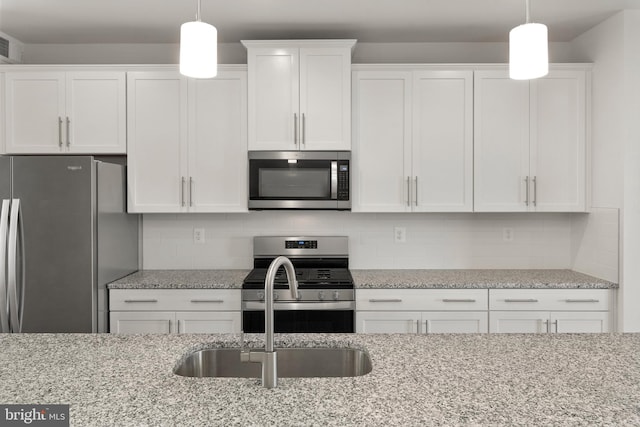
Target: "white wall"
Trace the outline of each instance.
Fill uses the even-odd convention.
[[[615,15],[572,41],[572,48],[577,56],[594,63],[593,78],[592,144],[592,203],[595,208],[620,209],[619,240],[620,261],[619,274],[620,291],[618,296],[619,318],[619,329],[625,332],[640,332],[640,311],[637,306],[640,296],[640,181],[640,98],[640,51],[637,44],[640,39],[640,11],[627,10]],[[586,272],[595,267],[585,262],[584,255],[599,250],[600,241],[581,237],[574,229],[573,240],[576,268]],[[602,225],[598,220],[583,224],[576,224],[576,229],[582,228],[583,236],[594,235]]]
[[[175,44],[30,44],[25,46],[24,63],[29,64],[174,64],[178,62],[179,45]],[[406,62],[429,63],[487,63],[508,61],[508,43],[358,43],[354,50],[353,63],[391,63]],[[246,64],[246,49],[239,43],[218,44],[218,61],[222,64]],[[551,62],[576,62],[568,43],[552,43],[549,47]]]
[[[355,269],[423,268],[436,269],[459,268],[571,268],[571,214],[370,214],[345,212],[277,211],[258,211],[245,214],[143,215],[143,265],[145,269],[169,269],[252,268],[252,238],[257,235],[349,235],[350,266]],[[406,243],[394,243],[393,230],[395,226],[406,227],[407,233]],[[206,244],[193,244],[193,228],[205,228]],[[513,229],[513,241],[503,241],[504,227]]]

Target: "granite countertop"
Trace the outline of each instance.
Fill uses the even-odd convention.
[[[239,270],[143,270],[139,271],[113,282],[108,285],[108,289],[223,289],[241,289],[243,280],[251,270]]]
[[[529,289],[568,288],[603,289],[618,288],[618,284],[569,270],[519,270],[481,269],[435,270],[424,269],[414,270],[363,270],[351,269],[356,288],[366,289],[385,288],[432,288],[436,289],[473,288],[525,288]],[[109,284],[110,289],[227,289],[241,289],[243,280],[251,270],[141,270]]]
[[[4,404],[70,404],[70,420],[72,426],[153,425],[173,426],[230,425],[402,425],[640,425],[640,334],[525,334],[343,335],[276,335],[276,346],[348,346],[368,349],[374,370],[365,376],[349,378],[279,378],[279,388],[269,390],[261,387],[256,379],[228,378],[184,378],[171,373],[177,362],[189,349],[205,347],[238,346],[238,335],[138,335],[128,336],[104,334],[0,334],[0,401]],[[262,343],[262,336],[249,335],[250,345]]]
[[[388,288],[437,288],[441,289],[456,288],[513,288],[534,289],[567,288],[601,289],[618,288],[617,284],[588,275],[569,270],[533,270],[470,269],[461,270],[351,270],[357,288],[365,289]]]

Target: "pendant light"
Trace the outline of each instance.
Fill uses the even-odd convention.
[[[545,76],[548,72],[549,67],[548,62],[548,33],[546,25],[538,23],[530,23],[530,13],[529,0],[525,0],[526,6],[526,23],[518,26],[512,29],[509,34],[509,70],[510,78],[520,80],[533,79]]]
[[[196,20],[191,22],[187,22],[181,25],[180,34],[180,73],[188,77],[201,78],[214,78],[217,74],[217,31],[215,27],[211,25],[201,21],[200,9],[201,1],[197,0],[197,9]]]

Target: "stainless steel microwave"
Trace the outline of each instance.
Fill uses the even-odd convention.
[[[248,155],[249,163],[249,195],[248,206],[250,210],[275,209],[302,209],[351,210],[350,189],[350,167],[351,153],[347,151],[250,151]]]

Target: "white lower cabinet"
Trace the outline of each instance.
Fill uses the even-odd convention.
[[[551,289],[547,290],[515,289],[491,289],[489,293],[489,331],[493,333],[592,333],[611,332],[610,321],[611,314],[610,303],[610,291],[601,289]]]
[[[371,290],[356,290],[356,332],[361,333],[486,333],[488,329],[488,293],[486,289],[449,289],[445,290],[435,289],[371,289]]]
[[[237,289],[169,289],[150,290],[146,289],[131,289],[121,290],[110,290],[110,332],[123,334],[142,333],[238,333],[241,329],[241,291]]]

